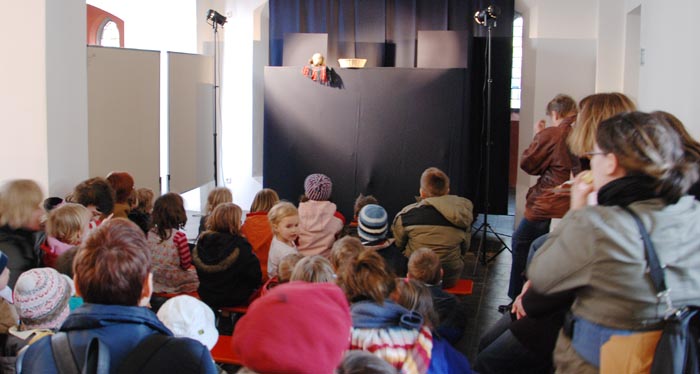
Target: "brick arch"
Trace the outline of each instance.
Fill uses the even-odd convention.
[[[124,48],[124,21],[120,18],[99,8],[95,7],[91,5],[87,5],[87,45],[99,45],[99,37],[101,29],[106,23],[108,21],[113,21],[117,26],[119,32],[120,42],[120,47]]]

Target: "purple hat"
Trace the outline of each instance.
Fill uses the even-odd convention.
[[[327,176],[323,174],[317,173],[319,174],[312,174],[306,177],[304,184],[305,193],[306,197],[311,200],[318,201],[322,201],[329,200],[331,195],[332,189],[332,184],[331,179]]]

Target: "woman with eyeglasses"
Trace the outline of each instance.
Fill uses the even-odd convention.
[[[685,159],[678,134],[662,120],[645,113],[633,112],[616,115],[601,122],[595,133],[595,141],[585,154],[590,157],[592,181],[588,183],[580,173],[574,180],[571,195],[571,209],[534,256],[527,272],[529,281],[522,295],[517,298],[514,307],[516,315],[534,318],[550,311],[533,302],[539,298],[572,294],[575,299],[570,311],[571,317],[560,331],[554,352],[554,361],[557,372],[596,373],[607,363],[600,358],[618,337],[660,328],[668,305],[658,297],[650,277],[641,233],[633,217],[625,208],[629,208],[640,217],[663,265],[666,282],[674,305],[700,304],[700,242],[696,239],[700,228],[700,204],[690,196],[685,196],[687,190],[698,178],[697,165]],[[597,205],[586,205],[587,195],[597,192]],[[617,362],[633,362],[620,354],[613,359]],[[626,346],[633,356],[637,347],[628,342]],[[639,362],[650,364],[653,357],[648,355]]]

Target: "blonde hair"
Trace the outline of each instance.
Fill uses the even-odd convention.
[[[273,189],[265,188],[258,192],[255,196],[253,201],[251,205],[250,212],[267,212],[279,201],[279,197],[277,193]]]
[[[0,226],[8,225],[14,229],[20,228],[28,222],[31,218],[36,209],[39,209],[43,201],[43,193],[41,189],[35,181],[26,179],[10,180],[0,187]]]
[[[576,156],[581,157],[594,149],[597,128],[602,121],[611,117],[619,113],[634,111],[637,107],[628,97],[621,93],[614,92],[612,93],[601,93],[587,96],[580,101],[579,106],[580,110],[575,125],[569,135],[567,141],[570,151]]]
[[[92,218],[92,212],[82,205],[74,203],[66,203],[54,209],[48,214],[48,218],[46,222],[46,231],[47,235],[55,238],[64,243],[76,245],[81,243],[81,236]]]
[[[330,262],[325,258],[319,255],[312,256],[306,257],[302,259],[295,265],[290,278],[290,281],[302,281],[314,283],[333,283],[335,280],[334,272]]]
[[[240,231],[242,211],[238,205],[231,203],[222,203],[216,207],[207,219],[206,224],[207,230],[210,231],[224,233],[228,233],[232,235],[238,235]]]
[[[283,257],[280,261],[278,265],[278,279],[279,283],[284,283],[289,282],[294,269],[297,263],[305,257],[298,253],[292,253]]]
[[[268,219],[270,223],[273,233],[277,233],[275,228],[285,217],[294,216],[298,216],[298,211],[296,207],[291,203],[284,201],[280,201],[271,208],[268,213]]]
[[[445,195],[449,192],[450,184],[449,177],[441,170],[435,167],[428,168],[422,173],[420,181],[420,188],[427,197],[437,197]]]
[[[365,249],[359,238],[350,236],[345,236],[334,243],[331,249],[330,256],[330,262],[336,273],[339,273],[341,267],[350,263]]]
[[[233,199],[231,191],[225,187],[217,187],[210,191],[207,198],[207,203],[205,209],[206,214],[210,214],[219,204],[224,203],[232,203]]]

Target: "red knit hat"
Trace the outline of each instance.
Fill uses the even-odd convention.
[[[266,295],[253,302],[246,313],[237,324],[233,336],[233,347],[245,367],[260,373],[288,373],[331,374],[340,363],[344,352],[348,349],[352,323],[348,301],[340,288],[335,284],[321,283],[291,282],[277,286]]]

